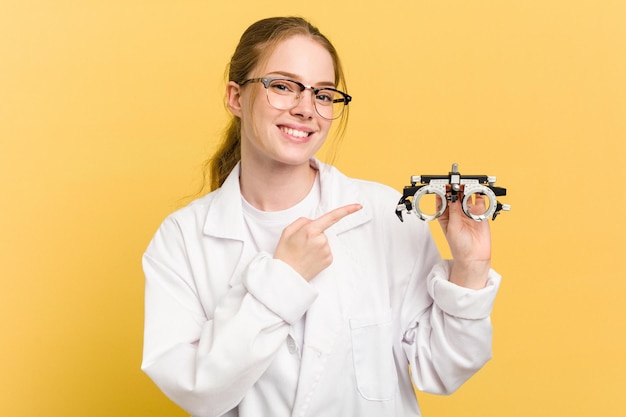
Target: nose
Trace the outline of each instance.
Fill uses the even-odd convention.
[[[307,88],[299,94],[299,98],[297,103],[295,107],[291,111],[292,114],[308,119],[312,118],[316,112],[314,101],[315,95],[314,91],[310,88]]]

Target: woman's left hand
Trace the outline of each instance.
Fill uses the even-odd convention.
[[[490,229],[488,220],[482,221],[477,221],[465,215],[462,208],[462,193],[456,202],[449,202],[446,210],[438,220],[449,245],[453,259],[452,269],[449,280],[458,285],[475,289],[484,288],[490,267],[491,251],[491,242]],[[485,212],[486,204],[486,198],[479,194],[474,194],[474,203],[468,205],[470,212],[474,214],[481,214]]]

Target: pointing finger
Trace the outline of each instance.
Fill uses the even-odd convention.
[[[351,204],[341,207],[337,208],[319,217],[311,222],[310,226],[316,231],[323,232],[330,227],[346,216],[355,212],[361,209],[363,207],[359,204]]]

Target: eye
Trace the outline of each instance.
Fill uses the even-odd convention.
[[[270,85],[270,89],[274,92],[281,94],[292,94],[297,91],[297,87],[294,83],[284,80],[274,80]]]
[[[316,96],[316,101],[320,102],[321,104],[328,105],[332,104],[334,101],[335,96],[335,92],[331,90],[319,90]]]

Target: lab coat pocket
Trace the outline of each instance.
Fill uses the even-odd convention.
[[[351,319],[350,322],[353,356],[357,388],[363,398],[374,401],[384,401],[391,400],[395,394],[397,386],[397,375],[394,361],[392,345],[392,333],[391,312],[387,311],[374,317]]]

